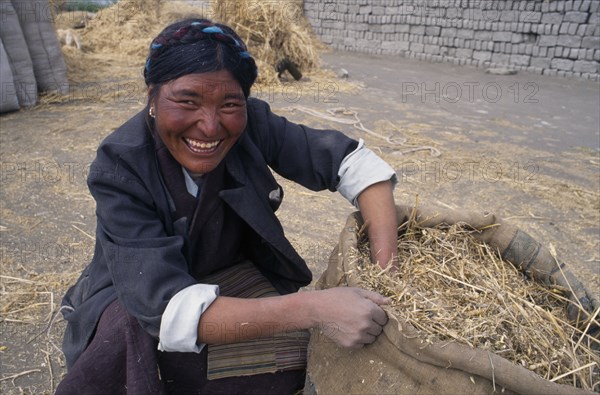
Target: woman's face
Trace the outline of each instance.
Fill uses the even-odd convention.
[[[239,84],[227,70],[221,71],[186,75],[162,85],[157,95],[151,104],[155,111],[155,124],[160,137],[174,158],[183,166],[194,175],[206,174],[216,168],[242,134],[247,124],[246,100]]]

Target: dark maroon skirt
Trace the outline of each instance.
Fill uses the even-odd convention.
[[[142,395],[159,394],[291,394],[299,392],[305,385],[305,370],[291,370],[245,376],[230,377],[211,380],[207,380],[207,346],[199,354],[191,353],[161,352],[157,350],[157,341],[143,330],[135,318],[129,314],[117,299],[104,312],[99,322],[94,338],[58,386],[56,394],[71,394],[75,395],[94,394],[138,394]]]

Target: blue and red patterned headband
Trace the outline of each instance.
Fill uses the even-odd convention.
[[[189,26],[181,27],[170,35],[157,36],[152,42],[150,48],[150,52],[145,65],[146,72],[149,72],[153,61],[159,57],[163,52],[170,48],[181,45],[190,44],[203,40],[210,39],[216,40],[229,46],[237,52],[242,59],[252,59],[246,48],[245,44],[231,35],[225,32],[219,27],[213,24],[199,22],[191,22]]]

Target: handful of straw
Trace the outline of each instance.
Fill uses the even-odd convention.
[[[563,289],[550,289],[541,284],[526,278],[511,264],[502,260],[497,252],[471,235],[474,231],[463,224],[430,228],[420,227],[413,217],[399,227],[397,271],[383,270],[369,263],[368,244],[365,237],[360,238],[358,255],[360,271],[359,276],[364,287],[378,292],[392,299],[391,312],[417,328],[427,342],[458,342],[493,352],[516,364],[523,366],[549,380],[594,391],[600,391],[600,354],[598,350],[600,341],[587,332],[592,325],[600,325],[595,311],[584,331],[570,324],[566,314],[566,300]]]

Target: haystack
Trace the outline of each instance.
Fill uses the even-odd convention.
[[[48,104],[70,100],[81,100],[99,102],[144,103],[146,90],[142,75],[143,68],[151,41],[166,25],[180,19],[193,16],[198,17],[207,12],[206,8],[193,7],[186,1],[142,0],[121,0],[112,6],[99,10],[86,24],[85,28],[74,31],[81,36],[82,50],[66,46],[62,47],[68,70],[68,75],[73,87],[73,92],[67,97],[45,96],[41,103]],[[84,18],[88,18],[88,13],[83,11],[68,11],[55,17],[57,28],[70,28]]]
[[[71,75],[80,78],[92,68],[101,69],[114,66],[116,61],[138,69],[133,77],[139,77],[151,40],[168,24],[187,17],[204,17],[230,25],[244,39],[259,68],[258,84],[269,85],[280,84],[275,67],[284,59],[294,63],[304,74],[319,72],[319,57],[324,45],[317,39],[303,14],[303,2],[299,0],[284,0],[265,2],[260,2],[245,0],[228,0],[207,2],[202,6],[193,6],[190,2],[157,0],[144,1],[140,0],[120,0],[113,6],[100,10],[80,33],[84,48],[83,55],[70,48],[63,48]]]
[[[287,0],[259,2],[250,0],[213,0],[213,7],[215,19],[232,27],[248,45],[250,53],[255,57],[260,71],[257,83],[266,84],[274,84],[279,83],[275,66],[284,60],[291,61],[299,67],[302,72],[313,72],[319,69],[320,63],[320,53],[325,47],[314,35],[310,26],[303,14],[303,0]]]
[[[168,24],[183,18],[193,16],[200,16],[205,9],[194,7],[183,1],[144,0],[121,0],[112,6],[98,11],[87,23],[85,29],[79,30],[84,47],[84,52],[104,55],[113,60],[123,60],[132,65],[137,65],[141,68],[146,57],[151,40]],[[76,18],[77,12],[71,10],[68,17],[59,17],[58,20],[78,21],[87,13],[81,12],[81,18]]]

